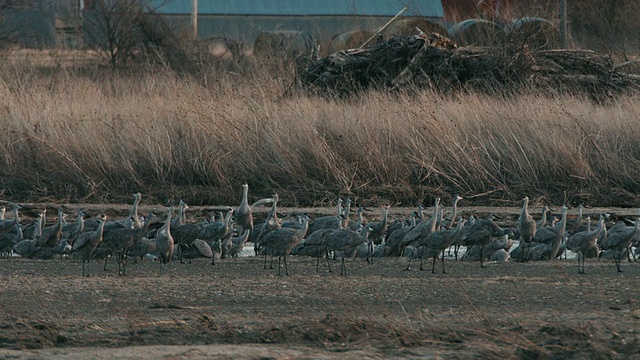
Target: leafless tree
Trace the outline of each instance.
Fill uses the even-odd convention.
[[[25,0],[0,0],[0,46],[1,46],[15,42],[18,32],[19,28],[19,24],[14,22],[8,21],[8,12],[13,10],[18,9],[28,8],[29,2]]]
[[[86,11],[84,17],[84,31],[90,46],[94,47],[102,52],[113,69],[127,62],[135,53],[141,49],[144,39],[141,25],[148,14],[144,11],[150,4],[151,0],[94,0]]]

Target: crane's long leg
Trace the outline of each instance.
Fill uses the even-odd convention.
[[[412,261],[412,257],[409,257],[409,261],[406,268],[403,270],[407,271],[410,270],[410,265]]]
[[[327,260],[328,267],[330,274],[332,271],[330,264],[330,261],[329,256],[330,258],[328,251],[327,252],[326,256]]]
[[[435,266],[437,255],[437,254],[433,257],[432,266],[432,273],[435,274]]]
[[[285,253],[284,258],[285,274],[287,276],[289,276],[288,269],[287,260],[287,256]]]
[[[485,267],[483,261],[483,252],[484,244],[482,244],[480,248],[480,256],[481,268],[484,268]]]
[[[126,254],[126,250],[123,250],[122,253],[123,272],[123,275],[126,275],[126,269],[127,261]]]
[[[623,272],[623,270],[621,268],[622,255],[623,251],[619,251],[617,256],[617,260],[616,258],[615,261],[617,267],[617,271],[619,272]]]
[[[581,251],[578,251],[577,254],[578,268],[578,273],[580,274],[584,274],[583,265],[581,265],[580,259],[581,255]]]
[[[341,275],[342,275],[346,276],[346,271],[345,258],[343,253],[341,264]]]
[[[446,273],[445,268],[445,260],[444,251],[442,254],[442,265],[443,273]]]
[[[281,276],[281,258],[282,257],[278,256],[278,270],[277,275],[280,276]]]

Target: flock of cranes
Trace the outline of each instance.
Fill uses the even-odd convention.
[[[143,217],[137,213],[142,194],[134,194],[134,201],[129,216],[121,220],[109,220],[103,213],[87,220],[83,211],[79,211],[76,222],[67,223],[63,208],[58,209],[56,223],[46,227],[46,210],[32,223],[24,227],[20,220],[20,205],[12,204],[12,216],[5,219],[5,207],[0,210],[0,254],[50,260],[60,254],[82,260],[82,276],[90,276],[90,261],[103,258],[105,271],[109,257],[117,262],[119,274],[126,275],[127,260],[152,257],[159,261],[161,275],[165,270],[166,264],[174,259],[211,258],[214,265],[216,258],[237,257],[249,241],[253,243],[255,255],[263,255],[266,270],[268,256],[278,257],[278,276],[284,262],[284,273],[289,276],[287,258],[291,255],[315,257],[317,273],[324,258],[331,273],[331,259],[341,259],[341,275],[347,275],[346,260],[361,256],[371,263],[375,257],[407,257],[407,271],[413,259],[420,258],[420,269],[424,270],[424,259],[432,259],[431,272],[436,273],[436,263],[440,257],[443,274],[445,270],[445,253],[452,254],[458,261],[460,247],[467,248],[461,260],[479,260],[481,268],[488,259],[503,262],[508,260],[519,261],[552,260],[560,258],[570,250],[577,254],[578,273],[585,273],[585,257],[599,257],[614,259],[617,271],[621,271],[621,261],[633,255],[632,249],[640,244],[639,219],[621,222],[606,228],[606,214],[600,214],[596,227],[591,226],[589,217],[583,217],[583,208],[579,205],[577,218],[567,219],[567,206],[562,207],[560,219],[549,219],[549,208],[545,206],[538,221],[529,212],[529,199],[525,196],[517,224],[512,228],[501,228],[492,216],[483,219],[472,216],[466,219],[458,215],[458,202],[463,198],[455,195],[447,212],[437,197],[429,217],[421,204],[408,219],[389,219],[389,206],[384,207],[382,220],[367,223],[364,218],[365,208],[357,208],[355,220],[351,215],[352,201],[339,199],[335,215],[318,217],[312,221],[307,215],[299,215],[295,221],[281,221],[277,209],[278,195],[252,203],[248,203],[248,184],[243,184],[243,197],[238,208],[223,207],[208,220],[197,223],[187,221],[187,204],[181,201],[177,210],[170,206],[163,221],[151,213]],[[254,222],[253,208],[261,204],[272,204],[264,221]],[[516,239],[520,244],[512,249]]]

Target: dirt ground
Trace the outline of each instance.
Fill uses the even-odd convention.
[[[172,263],[165,275],[159,276],[159,264],[150,262],[130,265],[127,276],[117,276],[113,265],[105,273],[99,264],[93,264],[94,277],[81,278],[81,263],[68,259],[48,261],[6,259],[1,262],[2,280],[0,330],[0,347],[19,351],[0,350],[0,358],[24,357],[29,358],[140,358],[164,356],[170,358],[223,356],[229,358],[361,358],[415,357],[472,358],[607,358],[640,353],[637,333],[639,310],[638,264],[624,264],[625,273],[616,273],[613,263],[597,260],[587,263],[587,275],[578,275],[573,261],[491,264],[482,270],[478,263],[448,262],[448,274],[416,270],[404,271],[406,259],[376,259],[370,266],[360,259],[349,262],[347,278],[326,271],[325,265],[316,275],[314,259],[292,258],[289,277],[277,277],[274,270],[263,270],[261,259],[219,260],[214,267],[204,258],[189,264]]]
[[[82,278],[82,262],[70,259],[49,260],[0,259],[0,359],[19,358],[67,359],[192,358],[264,359],[273,358],[462,358],[589,359],[640,358],[640,343],[637,335],[640,316],[640,264],[623,262],[624,273],[616,273],[613,262],[605,260],[587,260],[586,274],[578,275],[575,260],[545,262],[489,264],[483,269],[478,262],[447,261],[447,274],[419,270],[419,261],[406,271],[407,258],[374,259],[373,265],[359,259],[348,261],[348,277],[339,276],[339,262],[332,263],[334,273],[329,273],[324,262],[315,273],[315,259],[290,257],[290,276],[278,277],[275,270],[265,269],[261,258],[223,259],[212,266],[208,259],[194,260],[192,264],[171,263],[164,275],[160,276],[160,265],[154,262],[130,263],[126,276],[119,276],[114,262],[105,273],[101,263],[92,263],[92,277]]]

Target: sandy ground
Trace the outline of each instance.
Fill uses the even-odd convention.
[[[637,338],[639,308],[638,265],[624,263],[625,273],[617,273],[612,263],[602,260],[588,261],[585,275],[578,275],[574,261],[492,264],[482,270],[478,263],[448,262],[448,274],[416,270],[404,271],[406,259],[377,259],[370,265],[356,259],[348,263],[349,276],[344,277],[328,272],[325,264],[317,274],[314,259],[292,258],[289,277],[277,277],[275,270],[263,269],[261,258],[218,261],[214,267],[204,258],[189,264],[172,263],[165,275],[159,276],[159,264],[150,262],[129,265],[128,276],[118,276],[112,263],[106,272],[97,264],[93,264],[94,277],[81,278],[81,263],[70,259],[47,261],[7,259],[0,262],[2,277],[0,332],[0,358],[208,358],[379,358],[398,357],[491,358],[506,357],[609,358],[624,354],[640,354]]]

